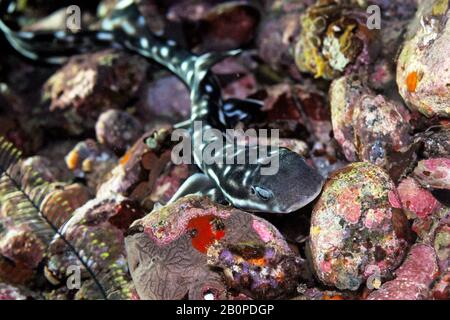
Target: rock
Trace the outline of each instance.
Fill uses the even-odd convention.
[[[73,180],[73,175],[64,162],[64,156],[68,153],[62,153],[65,151],[63,148],[62,152],[57,155],[60,159],[56,159],[53,154],[50,158],[44,155],[37,155],[25,158],[21,162],[21,171],[24,175],[24,179],[28,179],[27,175],[32,174],[37,174],[43,179],[48,182],[54,182],[67,183]],[[56,148],[60,145],[56,144]],[[42,151],[45,149],[41,149]],[[41,154],[45,154],[44,152]]]
[[[189,167],[187,164],[177,165],[170,163],[156,180],[152,193],[150,195],[149,200],[156,203],[164,204],[168,202],[180,187],[185,180],[189,177]]]
[[[13,284],[30,284],[30,282],[36,275],[38,266],[43,259],[48,245],[40,239],[30,228],[23,224],[13,228],[8,228],[7,231],[0,235],[0,280]]]
[[[180,22],[188,21],[191,22],[198,21],[204,16],[206,12],[211,9],[213,5],[207,1],[198,1],[193,3],[192,1],[180,1],[171,5],[167,12],[166,17],[169,21]]]
[[[202,52],[215,51],[223,51],[241,47],[249,43],[254,38],[260,18],[260,14],[257,8],[248,3],[241,1],[232,1],[219,4],[210,9],[202,16],[203,28],[198,31],[201,36],[201,44]]]
[[[382,34],[380,38],[382,45],[380,49],[382,57],[389,60],[394,60],[404,39],[402,35],[407,31],[408,25],[415,14],[417,9],[417,0],[411,0],[389,1],[383,0],[366,0],[367,6],[374,5],[380,6]],[[363,1],[355,0],[359,3]]]
[[[329,110],[326,103],[326,98],[315,86],[289,85],[284,83],[266,87],[251,95],[250,98],[263,101],[264,105],[262,115],[255,122],[258,127],[279,129],[281,137],[301,139],[305,140],[313,137],[321,141],[328,142],[330,138],[331,127]]]
[[[384,283],[379,290],[374,291],[368,296],[368,300],[420,300],[429,298],[430,292],[430,286],[436,275],[438,268],[436,261],[436,256],[433,248],[429,246],[421,244],[416,244],[411,249],[406,260],[396,272],[397,276],[394,280]]]
[[[146,85],[143,89],[143,93],[137,106],[137,112],[139,116],[148,121],[152,121],[156,117],[166,119],[171,123],[176,123],[184,120],[188,118],[190,114],[190,102],[189,93],[184,84],[176,76],[170,75],[168,76],[164,76]]]
[[[399,177],[402,172],[396,173],[396,167],[406,168],[411,161],[412,154],[410,149],[412,140],[410,133],[411,129],[409,123],[409,119],[402,106],[386,100],[382,95],[364,95],[358,101],[353,114],[353,120],[355,140],[355,145],[359,159],[363,161],[369,161],[382,167],[391,173],[392,176]],[[404,164],[405,157],[407,164]]]
[[[402,206],[409,219],[420,218],[424,218],[430,215],[438,209],[440,208],[439,203],[428,190],[424,189],[419,185],[417,181],[412,178],[405,178],[399,185],[397,189]]]
[[[75,210],[84,205],[91,197],[91,195],[87,187],[78,183],[67,185],[62,184],[55,186],[54,190],[49,190],[47,194],[42,201],[40,205],[40,209],[46,216],[56,227],[60,227],[69,220]]]
[[[370,72],[368,80],[371,88],[375,90],[383,90],[387,92],[394,86],[395,74],[395,69],[391,62],[383,59],[381,59],[374,65]]]
[[[0,300],[25,300],[27,299],[27,295],[23,292],[23,290],[17,287],[16,287],[2,283],[0,283]]]
[[[100,143],[106,145],[111,150],[118,154],[122,154],[142,135],[143,131],[142,125],[138,119],[127,112],[118,110],[109,110],[102,113],[99,117],[95,126],[97,139]]]
[[[365,92],[370,92],[358,81],[351,78],[341,78],[333,82],[330,91],[330,101],[334,134],[336,139],[341,146],[347,159],[351,161],[367,161],[379,165],[388,171],[392,177],[396,180],[407,170],[415,158],[413,140],[411,134],[412,129],[409,123],[409,114],[402,105],[387,99],[383,96]]]
[[[450,9],[447,2],[439,0],[422,2],[415,20],[410,29],[410,37],[405,43],[398,59],[397,66],[397,84],[401,95],[411,109],[417,110],[428,117],[437,116],[450,117],[450,71],[447,67],[449,63],[447,52],[450,52]]]
[[[332,125],[334,136],[341,147],[347,160],[353,162],[358,160],[356,150],[353,123],[353,115],[355,106],[363,94],[372,92],[358,76],[347,75],[334,80],[330,86],[329,95]]]
[[[257,65],[250,55],[242,53],[242,54],[236,57],[231,57],[227,58],[213,66],[211,70],[218,78],[222,93],[223,99],[235,98],[240,99],[245,99],[249,96],[257,91],[258,85],[254,72]]]
[[[380,8],[381,20],[381,35],[379,39],[381,44],[380,53],[377,61],[369,67],[370,72],[369,79],[369,83],[372,88],[378,92],[385,94],[390,98],[398,98],[398,90],[395,83],[396,77],[396,61],[398,53],[401,48],[409,23],[414,16],[417,8],[417,0],[390,1],[382,0],[371,0],[367,1],[359,1],[367,4],[367,7],[371,5],[376,5]]]
[[[171,162],[171,153],[174,142],[170,141],[171,134],[171,130],[162,129],[157,131],[146,133],[138,139],[135,143],[125,154],[120,160],[118,165],[112,170],[109,179],[103,182],[99,187],[97,193],[97,197],[101,197],[119,194],[134,200],[138,202],[148,210],[152,209],[154,204],[150,199],[161,200],[164,198],[170,196],[172,187],[183,181],[183,172],[178,172]],[[162,181],[164,175],[167,175],[166,181]],[[157,192],[158,186],[161,187]]]
[[[109,49],[94,53],[90,53],[72,57],[68,62],[51,77],[47,81],[44,86],[44,99],[49,100],[51,112],[62,112],[66,120],[65,126],[70,132],[78,133],[84,129],[93,129],[100,113],[107,109],[122,108],[136,93],[145,75],[146,63],[141,57],[131,56],[125,53]]]
[[[296,107],[295,103],[292,97],[293,94],[290,87],[285,84],[277,84],[279,85],[270,86],[260,90],[259,90],[248,98],[263,101],[264,105],[261,119],[257,119],[257,126],[279,129],[281,137],[292,137],[295,133],[299,134],[296,137],[301,139],[307,136],[305,121],[300,112]]]
[[[8,141],[12,142],[14,146],[26,155],[34,154],[42,145],[43,141],[43,133],[41,127],[39,125],[42,119],[40,116],[30,116],[35,112],[30,105],[25,102],[26,98],[16,92],[9,86],[7,84],[0,81],[0,135],[4,136]]]
[[[51,171],[55,170],[58,173],[55,178],[59,181],[72,181],[74,177],[72,172],[68,169],[64,158],[73,148],[78,142],[77,140],[67,139],[52,139],[50,143],[46,144],[43,148],[42,147],[36,155],[48,160],[52,168]],[[43,160],[44,165],[47,161],[47,160]],[[39,164],[42,161],[38,161]]]
[[[295,288],[302,261],[290,249],[278,231],[266,221],[243,211],[215,204],[206,197],[194,196],[187,196],[167,206],[158,209],[132,225],[126,239],[129,266],[138,293],[141,299],[181,299],[186,296],[192,299],[228,299],[240,293],[250,298],[275,298],[289,295]]]
[[[293,91],[294,99],[299,100],[300,107],[307,123],[308,130],[315,139],[315,141],[322,143],[330,143],[332,128],[330,111],[327,102],[326,97],[319,90],[305,86],[294,86]]]
[[[444,274],[438,279],[433,287],[432,292],[431,294],[433,299],[438,300],[449,300],[450,298],[450,272],[448,272]]]
[[[77,143],[70,152],[66,155],[65,160],[67,168],[72,171],[75,177],[86,179],[89,186],[94,192],[100,184],[105,180],[106,180],[108,175],[111,170],[117,163],[117,158],[109,149],[102,145],[91,139],[87,139],[87,140]]]
[[[440,226],[436,229],[435,234],[433,246],[435,250],[440,269],[442,272],[446,272],[450,271],[450,218],[446,223],[442,222]]]
[[[263,20],[257,37],[258,55],[272,68],[276,70],[296,70],[295,62],[291,52],[295,44],[295,40],[300,32],[300,22],[298,18],[300,12],[296,11],[289,11],[282,14],[268,17]]]
[[[220,51],[224,51],[240,47],[250,42],[256,34],[256,30],[260,18],[258,9],[248,1],[232,1],[213,3],[204,0],[195,2],[189,1],[181,1],[170,6],[167,15],[169,21],[174,22],[183,26],[185,39],[182,40],[188,42],[188,46],[197,52]]]
[[[437,230],[446,224],[450,223],[450,208],[444,206],[438,205],[438,207],[434,210],[432,214],[422,217],[423,218],[418,217],[413,220],[412,229],[418,236],[417,242],[424,243],[435,247],[434,243],[436,235]],[[436,246],[434,250],[438,250]]]
[[[408,230],[407,221],[402,211],[398,208],[399,202],[395,186],[385,171],[373,164],[360,162],[351,164],[335,173],[326,184],[320,197],[314,208],[311,220],[310,239],[310,244],[313,267],[319,280],[324,284],[342,289],[356,290],[378,270],[381,278],[387,278],[402,261],[407,247]]]
[[[450,154],[450,125],[442,127],[442,129],[436,132],[430,131],[432,132],[427,132],[423,140],[423,146],[424,150],[423,153],[425,158],[436,158],[445,157]]]
[[[327,143],[315,143],[311,151],[310,155],[315,167],[323,177],[328,177],[334,172],[344,167],[349,163],[344,160],[341,160],[338,153],[338,147],[334,141],[331,141]]]
[[[34,157],[29,157],[21,161],[21,172],[23,172],[24,180],[28,180],[32,177],[29,177],[30,174],[38,174],[43,179],[48,182],[54,182],[64,180],[66,171],[62,174],[58,168],[51,163],[50,159],[40,156],[32,156]]]
[[[365,11],[357,5],[350,5],[332,0],[318,0],[314,5],[309,7],[301,18],[301,31],[295,49],[295,61],[300,71],[311,73],[317,78],[322,78],[330,80],[365,67],[371,62],[378,52],[376,37],[376,30],[369,30],[366,23]]]

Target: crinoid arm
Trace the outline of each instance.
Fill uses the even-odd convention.
[[[107,270],[98,270],[95,266],[99,258],[94,254],[89,253],[89,246],[85,239],[68,240],[65,235],[63,226],[73,213],[68,203],[61,198],[51,199],[51,206],[45,205],[48,201],[48,197],[52,195],[53,184],[46,181],[29,167],[21,166],[21,152],[15,148],[12,143],[0,136],[0,203],[1,207],[0,222],[6,229],[21,227],[31,231],[48,247],[55,238],[60,238],[78,260],[78,264],[85,270],[91,281],[95,285],[100,297],[106,299],[128,299],[130,295],[129,290],[123,287],[123,271],[113,265]]]

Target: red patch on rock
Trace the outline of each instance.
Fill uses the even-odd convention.
[[[412,178],[407,178],[401,182],[397,189],[404,209],[412,213],[420,218],[424,218],[428,216],[434,212],[439,206],[438,202],[428,190],[424,189]]]
[[[195,249],[203,253],[207,252],[209,246],[213,244],[215,240],[220,240],[225,234],[225,233],[221,226],[222,224],[220,220],[216,217],[212,215],[207,215],[205,216],[197,217],[190,220],[187,227],[188,232],[191,234],[192,240],[192,244]]]
[[[356,224],[359,220],[361,215],[361,208],[358,202],[358,195],[357,191],[352,188],[347,190],[343,190],[339,196],[338,201],[341,205],[339,214],[348,222],[352,224]]]

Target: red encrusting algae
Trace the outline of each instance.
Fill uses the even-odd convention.
[[[192,238],[192,244],[194,248],[203,253],[207,253],[208,247],[214,243],[214,241],[219,240],[224,237],[225,233],[224,230],[219,230],[214,226],[214,222],[217,218],[212,215],[208,215],[204,216],[196,217],[189,221],[187,230],[188,229],[191,234]]]

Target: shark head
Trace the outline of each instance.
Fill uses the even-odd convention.
[[[259,164],[246,166],[244,170],[236,170],[236,173],[228,178],[221,187],[231,204],[246,211],[257,212],[280,213],[289,213],[298,210],[313,201],[320,193],[325,179],[314,169],[308,165],[300,155],[285,148],[280,148],[278,151],[267,157],[272,159],[263,159],[266,164],[278,157],[278,168],[271,174],[264,174],[263,169],[265,166]]]

